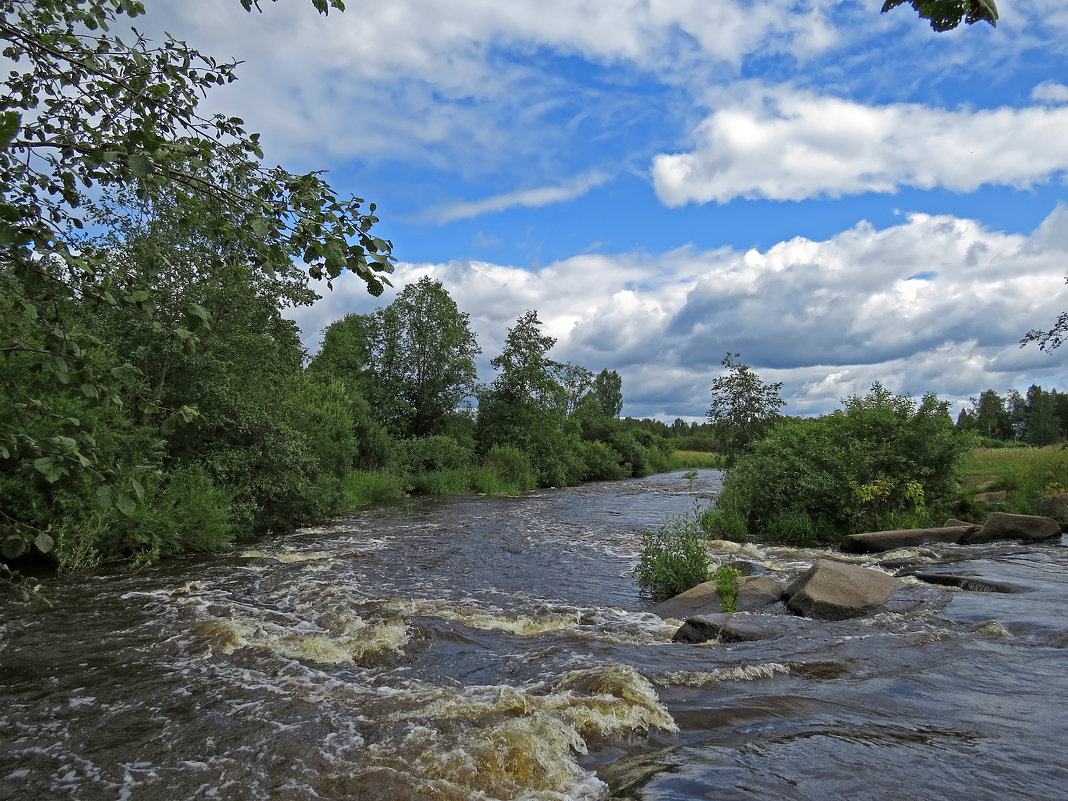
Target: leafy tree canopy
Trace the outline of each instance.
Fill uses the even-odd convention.
[[[899,6],[907,3],[915,9],[921,18],[928,20],[935,31],[942,32],[954,29],[963,21],[970,25],[980,21],[986,21],[992,26],[997,26],[998,12],[994,0],[886,0],[882,7],[881,12],[885,13]]]
[[[750,449],[753,443],[763,437],[770,429],[779,416],[779,410],[787,403],[778,396],[783,382],[765,384],[750,366],[738,361],[740,353],[727,353],[721,364],[727,371],[713,380],[711,389],[713,400],[707,416],[722,444],[724,453],[730,462]]]
[[[202,113],[199,103],[208,91],[236,80],[236,63],[222,63],[168,36],[156,44],[133,29],[120,36],[120,21],[144,14],[144,5],[136,0],[6,0],[0,3],[0,50],[9,67],[0,98],[0,389],[11,412],[0,417],[0,462],[32,467],[49,484],[76,473],[93,474],[101,484],[100,501],[130,511],[144,488],[135,478],[118,476],[98,456],[85,414],[72,414],[55,398],[70,388],[90,403],[119,407],[124,401],[123,383],[136,375],[136,368],[105,348],[88,321],[119,308],[144,316],[154,334],[193,343],[198,328],[210,326],[212,317],[202,304],[189,302],[177,317],[158,315],[157,284],[129,282],[107,246],[87,240],[81,233],[92,220],[93,203],[111,188],[131,192],[143,202],[169,205],[175,230],[189,229],[217,247],[218,258],[199,269],[244,271],[265,276],[291,275],[294,261],[305,265],[300,280],[337,278],[343,271],[358,275],[372,294],[380,293],[392,268],[391,243],[373,234],[375,206],[355,197],[340,198],[318,172],[299,175],[264,165],[258,134],[246,132],[241,118]],[[0,534],[48,550],[52,539],[4,512]],[[344,8],[341,0],[312,0],[319,12]],[[8,376],[43,375],[38,385],[16,384]],[[307,303],[315,294],[307,291],[288,295]],[[257,0],[240,0],[249,11]]]

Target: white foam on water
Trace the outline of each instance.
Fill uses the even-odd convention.
[[[726,682],[741,682],[762,680],[791,673],[789,666],[777,663],[764,663],[766,664],[747,665],[719,668],[708,671],[677,671],[662,673],[655,676],[656,682],[664,685],[697,687]]]

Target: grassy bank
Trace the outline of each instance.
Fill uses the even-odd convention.
[[[725,459],[718,454],[710,452],[686,450],[675,450],[668,459],[667,472],[690,469],[722,469],[725,465]]]
[[[975,499],[976,493],[1005,492],[1005,498],[991,503],[989,507],[1002,511],[1025,514],[1032,513],[1031,503],[1035,498],[1068,491],[1068,448],[1058,445],[1039,448],[976,448],[967,455],[960,469],[961,498],[967,511],[979,511]]]

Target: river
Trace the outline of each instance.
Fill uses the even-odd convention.
[[[38,613],[0,595],[0,799],[16,801],[400,799],[722,799],[1047,799],[1068,797],[1068,550],[1063,539],[1044,545],[941,546],[892,554],[946,571],[1011,584],[1019,593],[952,590],[944,608],[808,626],[780,638],[751,643],[683,645],[670,642],[676,626],[650,614],[630,573],[637,560],[639,532],[716,495],[719,471],[702,471],[695,482],[678,473],[500,498],[422,498],[377,508],[222,554],[177,560],[145,571],[48,579],[54,610]],[[717,555],[746,561],[785,583],[821,554],[816,551],[718,544]]]

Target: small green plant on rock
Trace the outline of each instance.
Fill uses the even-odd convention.
[[[737,591],[736,580],[740,575],[740,570],[728,564],[724,564],[717,567],[712,578],[715,582],[717,591],[724,604],[724,611],[728,613],[736,612]]]

